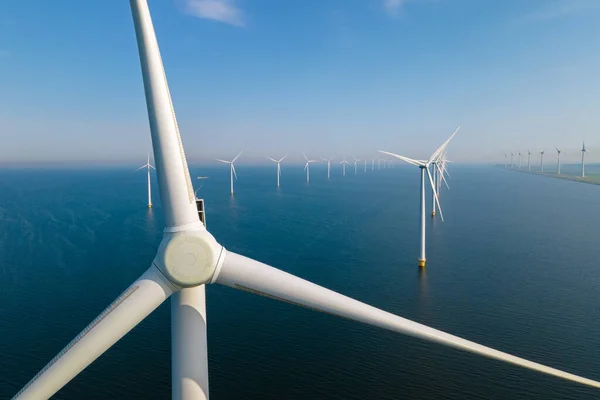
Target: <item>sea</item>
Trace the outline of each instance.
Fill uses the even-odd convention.
[[[349,168],[345,177],[336,163],[328,180],[324,163],[311,165],[309,184],[301,165],[282,164],[281,188],[276,187],[276,167],[238,165],[234,196],[230,196],[228,166],[190,166],[194,187],[206,203],[208,230],[227,248],[401,316],[522,357],[600,381],[600,186],[507,170],[497,166],[451,164],[448,185],[440,194],[445,221],[427,214],[427,268],[418,270],[419,169],[405,164],[375,171]],[[159,244],[164,223],[154,174],[152,178],[154,208],[146,208],[146,171],[133,172],[134,166],[112,167],[1,168],[0,173],[0,399],[10,398],[150,265]],[[212,284],[207,289],[210,394],[212,399],[457,399],[599,399],[600,391],[450,348]],[[58,399],[170,399],[170,307],[165,303],[54,396]],[[588,166],[588,172],[600,171],[600,166]],[[431,192],[427,192],[427,208],[431,209]]]

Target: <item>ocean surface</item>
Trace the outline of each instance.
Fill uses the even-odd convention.
[[[311,166],[311,183],[306,185],[302,167],[283,164],[281,189],[275,186],[275,167],[237,166],[236,196],[230,197],[228,167],[191,167],[195,187],[206,202],[208,228],[223,246],[399,315],[532,360],[600,381],[600,186],[508,171],[498,167],[451,165],[450,190],[444,188],[441,197],[445,220],[427,218],[427,271],[420,273],[417,267],[418,244],[419,170],[407,165],[354,175],[350,167],[345,179],[336,165],[328,182],[324,165]],[[146,173],[125,168],[49,169],[0,169],[0,399],[10,398],[133,281],[149,267],[161,237],[163,219],[154,175],[154,209],[146,208]],[[207,288],[211,399],[599,399],[600,391],[445,347],[213,284]],[[170,397],[170,344],[169,307],[166,303],[58,393],[58,399],[166,399]],[[210,176],[205,180],[195,180],[198,175]]]

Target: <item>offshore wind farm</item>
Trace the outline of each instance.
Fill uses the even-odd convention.
[[[594,136],[593,89],[594,59],[575,53],[596,42],[582,39],[585,26],[596,32],[593,8],[508,1],[501,10],[488,3],[470,11],[452,2],[333,2],[336,8],[299,1],[266,3],[229,0],[131,0],[127,3],[81,3],[75,7],[35,0],[31,4],[11,3],[0,25],[14,51],[0,50],[0,63],[8,79],[1,94],[0,130],[7,132],[0,154],[0,399],[44,399],[171,398],[177,400],[237,399],[596,399],[600,392],[600,318],[596,304],[600,280],[597,268],[600,188],[571,181],[594,183],[600,176]],[[566,125],[585,133],[586,142],[562,133]],[[580,84],[588,90],[573,98],[568,91]],[[469,17],[474,24],[454,24],[458,17]],[[556,55],[573,63],[547,62]]]

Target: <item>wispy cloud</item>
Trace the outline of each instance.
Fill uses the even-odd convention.
[[[189,14],[200,18],[212,20],[240,27],[245,26],[245,16],[243,11],[237,7],[234,0],[185,0],[185,11]]]
[[[383,6],[388,15],[392,16],[396,16],[400,13],[403,6],[411,0],[383,0]]]
[[[556,0],[546,4],[544,8],[536,10],[524,15],[520,19],[523,21],[534,21],[555,19],[588,12],[595,10],[600,10],[600,1],[596,0]]]

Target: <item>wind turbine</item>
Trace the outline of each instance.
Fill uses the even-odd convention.
[[[354,166],[355,176],[357,173],[357,162],[362,161],[358,159],[354,156],[353,155],[354,162]]]
[[[176,400],[206,400],[209,396],[205,288],[205,284],[218,284],[378,327],[484,356],[600,389],[600,383],[501,352],[395,315],[342,295],[262,263],[227,250],[217,242],[200,221],[183,148],[153,27],[146,0],[130,0],[140,56],[161,199],[166,227],[156,256],[149,269],[126,290],[33,378],[12,400],[32,399],[41,400],[50,398],[170,297],[171,297],[172,383],[172,398]]]
[[[522,164],[521,162],[522,158],[522,154],[519,150],[518,152],[518,169],[521,169]]]
[[[304,168],[306,172],[307,183],[309,183],[310,180],[309,165],[316,162],[316,160],[309,160],[304,153],[303,155],[306,161],[305,167]]]
[[[587,151],[585,147],[585,142],[583,142],[583,146],[581,151],[582,153],[582,164],[581,168],[582,172],[582,178],[586,177],[585,176],[585,159],[584,161],[585,154]]]
[[[437,168],[436,161],[434,161],[430,164],[433,169],[433,174],[432,172],[433,180],[433,187],[435,188],[432,192],[432,212],[431,214],[433,218],[436,214],[436,198],[439,194],[439,188],[437,178],[438,173]]]
[[[507,153],[504,153],[505,161],[505,170],[507,167],[507,157],[508,157]]]
[[[281,170],[280,165],[283,160],[288,156],[286,154],[285,156],[278,160],[268,157],[267,158],[277,164],[277,187],[280,187],[280,180]]]
[[[330,177],[331,161],[336,157],[334,157],[327,159],[323,158],[321,159],[327,163],[327,178],[330,179]]]
[[[541,152],[540,150],[541,160],[540,158],[541,166],[541,171],[542,173],[544,172],[544,168],[543,157],[545,152],[543,149]]]
[[[229,161],[220,159],[216,159],[216,161],[222,162],[230,165],[230,192],[232,196],[234,193],[234,176],[237,180],[237,176],[234,165],[235,162],[242,153],[244,151],[241,151],[233,160]]]
[[[372,159],[372,167],[371,171],[373,172],[374,171],[375,159]]]
[[[344,156],[342,161],[340,163],[342,166],[343,176],[347,175],[346,174],[346,165],[350,163],[349,162],[345,160],[345,156]]]
[[[561,171],[560,156],[562,152],[555,146],[555,148],[557,152],[557,174],[560,175]]]
[[[377,159],[378,165],[378,170],[382,169],[381,168],[381,160],[382,162],[381,158],[378,157]]]
[[[531,156],[531,152],[528,148],[528,171],[531,171],[531,161],[530,163]]]
[[[418,264],[420,268],[424,268],[426,263],[425,246],[425,209],[426,205],[425,196],[425,176],[427,175],[434,195],[434,199],[440,212],[441,219],[444,220],[442,211],[434,182],[433,181],[429,168],[432,163],[436,161],[440,155],[445,149],[451,140],[456,134],[460,128],[460,125],[449,138],[432,154],[428,160],[416,160],[396,154],[380,150],[380,152],[397,158],[420,168],[421,172],[421,191],[420,214],[420,230],[421,234],[420,253],[418,260]]]
[[[151,186],[150,169],[156,169],[150,163],[149,157],[149,153],[148,152],[147,163],[134,171],[135,172],[136,172],[144,168],[148,169],[147,170],[147,179],[148,199],[148,208],[152,208],[151,191]]]
[[[513,159],[514,155],[512,151],[510,154],[511,158],[510,159],[510,167],[513,168],[514,166]]]
[[[367,161],[365,158],[364,163],[364,171],[366,174],[367,168]]]

